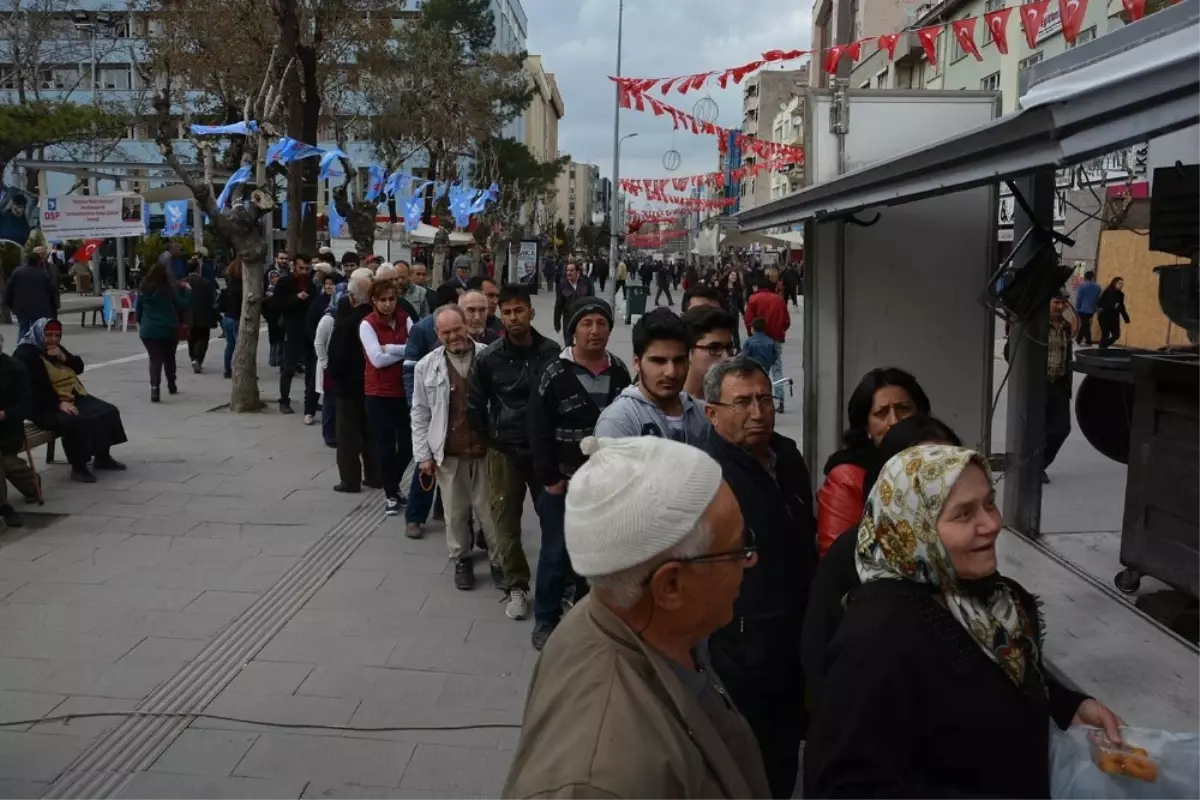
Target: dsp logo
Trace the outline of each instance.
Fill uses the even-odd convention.
[[[46,221],[57,221],[61,217],[61,213],[56,211],[45,211],[42,218]]]

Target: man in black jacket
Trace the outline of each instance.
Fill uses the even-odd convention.
[[[342,298],[335,312],[335,323],[328,346],[329,362],[327,369],[337,397],[335,434],[337,463],[340,481],[333,489],[338,492],[357,493],[365,486],[375,489],[382,487],[378,461],[374,454],[372,437],[367,434],[364,381],[365,357],[359,336],[360,324],[373,310],[369,297],[372,281],[369,271],[355,270],[348,281],[347,295]]]
[[[188,354],[194,372],[198,374],[202,372],[202,365],[208,349],[211,330],[217,327],[218,320],[216,284],[202,276],[203,262],[199,255],[194,255],[188,262],[188,275],[184,280],[191,288],[191,297],[186,314],[188,329]]]
[[[0,519],[10,527],[21,527],[25,522],[7,499],[7,482],[11,482],[26,499],[38,499],[37,480],[31,468],[21,456],[24,443],[24,423],[29,407],[31,395],[28,374],[23,364],[5,353],[3,336],[0,334]]]
[[[5,285],[4,304],[18,318],[18,338],[22,338],[37,319],[55,319],[58,303],[58,295],[56,287],[42,267],[39,258],[36,254],[30,254],[27,258],[26,264],[16,268]]]
[[[537,500],[542,536],[537,572],[534,609],[535,627],[532,636],[534,648],[540,650],[562,617],[562,605],[567,585],[575,585],[577,600],[586,593],[586,584],[575,576],[566,551],[564,533],[565,498],[568,480],[585,461],[579,442],[593,433],[601,412],[632,382],[626,365],[607,351],[613,317],[611,306],[597,297],[584,297],[574,301],[566,318],[565,339],[573,344],[545,366],[529,406],[528,419],[533,468],[544,489]]]
[[[701,446],[722,466],[723,475],[739,502],[745,520],[746,536],[759,549],[756,568],[745,572],[733,622],[710,637],[709,646],[713,665],[734,701],[749,722],[760,745],[774,798],[791,798],[799,766],[799,750],[807,729],[804,680],[799,655],[801,627],[816,563],[816,530],[809,471],[794,441],[776,433],[771,381],[760,365],[742,356],[713,365],[704,382],[706,410],[714,431]]]
[[[519,620],[527,616],[531,574],[521,541],[521,520],[526,488],[537,505],[542,485],[534,476],[527,417],[530,396],[544,366],[558,357],[560,347],[531,327],[534,314],[527,288],[509,284],[501,290],[498,303],[505,334],[478,355],[470,386],[467,413],[469,427],[476,433],[486,432],[489,447],[488,458],[491,509],[496,529],[496,540],[508,595],[505,613],[510,619]]]
[[[298,254],[293,258],[291,272],[281,277],[276,285],[270,303],[277,313],[279,327],[284,331],[284,345],[280,376],[279,411],[284,414],[294,413],[290,403],[290,391],[293,378],[301,366],[305,368],[305,416],[312,416],[316,410],[316,396],[313,384],[314,369],[307,369],[310,356],[315,360],[312,340],[307,337],[306,324],[308,309],[312,301],[312,288],[310,274],[310,261],[307,255]]]

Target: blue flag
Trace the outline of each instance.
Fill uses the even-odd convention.
[[[376,201],[382,193],[386,179],[386,171],[381,165],[373,164],[368,167],[369,183],[365,195],[365,199],[370,202]]]
[[[329,151],[324,151],[321,156],[320,165],[319,179],[326,180],[332,176],[341,178],[345,176],[339,159],[350,160],[348,155],[339,149],[336,148]]]
[[[236,185],[247,182],[251,176],[251,167],[248,163],[240,167],[227,181],[225,186],[216,200],[218,209],[224,208],[228,203],[232,190]]]
[[[294,161],[322,155],[325,151],[319,148],[288,137],[283,137],[268,148],[266,156],[268,165],[276,161],[288,165]]]
[[[328,207],[329,235],[331,239],[336,238],[344,238],[346,234],[346,221],[337,211],[332,202]]]
[[[255,121],[241,122],[226,125],[207,125],[191,124],[190,129],[192,135],[199,136],[230,135],[246,135],[259,132],[259,127]]]
[[[424,201],[423,192],[433,181],[425,181],[414,190],[411,195],[405,195],[402,202],[398,197],[398,203],[403,216],[405,229],[409,232],[415,231],[419,227],[424,209]]]
[[[188,220],[189,200],[177,200],[164,202],[164,212],[165,222],[163,232],[165,236],[171,237],[185,234],[189,229]]]

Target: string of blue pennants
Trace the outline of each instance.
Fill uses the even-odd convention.
[[[398,169],[389,175],[383,166],[371,163],[368,167],[368,186],[364,198],[369,202],[379,202],[392,197],[407,231],[412,232],[419,227],[424,207],[424,193],[432,184],[435,201],[447,197],[455,225],[460,228],[468,227],[470,216],[482,212],[488,203],[497,202],[500,187],[494,183],[486,189],[479,189],[460,182],[420,181]],[[319,158],[319,179],[344,178],[343,161],[350,162],[350,157],[339,148],[325,149],[288,137],[282,137],[267,149],[267,163],[287,164],[307,158]],[[260,131],[257,123],[251,121],[224,125],[190,125],[192,134],[198,136],[246,135]],[[251,178],[251,166],[243,165],[227,181],[217,200],[217,208],[225,208],[235,187]],[[186,201],[173,201],[165,204],[168,229],[178,220],[178,232],[183,232],[187,224]],[[346,222],[331,205],[328,209],[330,232],[340,230]],[[183,202],[182,213],[174,206]]]

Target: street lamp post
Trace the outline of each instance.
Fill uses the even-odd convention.
[[[616,212],[616,200],[619,183],[620,144],[623,139],[620,135],[620,100],[621,86],[617,84],[614,91],[614,130],[613,139],[614,145],[612,179],[612,188],[609,205],[610,233],[609,262],[609,282],[606,294],[609,305],[615,308],[616,284],[616,271],[618,260],[618,224]],[[618,25],[616,67],[615,75],[620,78],[623,32],[623,14],[624,0],[618,0]],[[630,134],[623,138],[627,138],[637,134]]]

